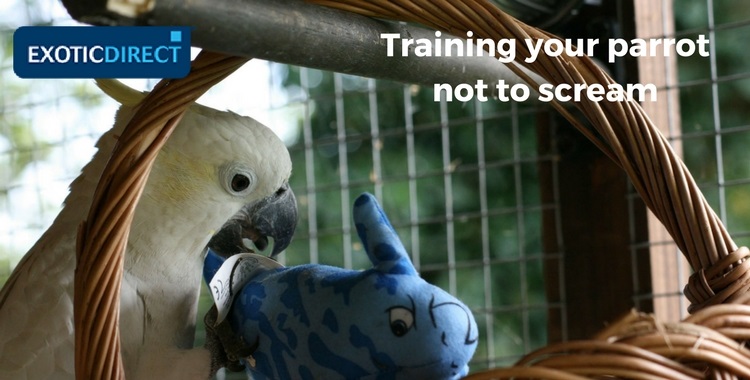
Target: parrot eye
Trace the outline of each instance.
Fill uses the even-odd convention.
[[[409,309],[404,307],[394,307],[388,310],[389,314],[390,329],[395,336],[398,337],[404,336],[414,325],[414,316],[413,311]]]
[[[256,178],[254,172],[242,166],[233,163],[225,165],[220,168],[220,176],[222,184],[225,190],[231,194],[237,196],[245,196],[253,191],[256,183]]]
[[[242,174],[235,174],[233,178],[232,177],[231,186],[232,190],[236,192],[240,192],[246,189],[250,186],[250,179],[246,176]]]

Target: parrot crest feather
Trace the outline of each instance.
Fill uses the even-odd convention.
[[[140,103],[146,94],[138,91],[115,79],[105,79],[99,78],[94,80],[98,87],[107,95],[121,104],[127,106],[134,106]]]

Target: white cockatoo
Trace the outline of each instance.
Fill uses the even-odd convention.
[[[203,347],[192,348],[205,247],[214,233],[228,221],[218,245],[241,247],[243,237],[253,239],[258,249],[265,249],[269,236],[274,238],[273,256],[289,245],[297,220],[296,200],[287,182],[292,170],[289,153],[282,141],[268,128],[253,119],[195,104],[191,107],[157,156],[134,216],[125,255],[120,312],[121,350],[127,379],[208,379],[212,370],[213,353]],[[116,81],[98,81],[104,91],[122,104],[112,129],[100,138],[96,154],[72,183],[64,207],[51,226],[20,262],[0,293],[0,379],[73,379],[74,373],[73,288],[77,229],[87,215],[96,184],[119,135],[144,95]]]

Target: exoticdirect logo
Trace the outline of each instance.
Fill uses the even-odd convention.
[[[21,27],[14,32],[14,71],[20,78],[181,78],[188,74],[190,67],[190,27],[56,27]]]

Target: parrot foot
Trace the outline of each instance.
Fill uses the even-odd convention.
[[[216,324],[218,313],[215,305],[205,314],[204,321],[206,328],[206,340],[205,347],[211,354],[211,372],[212,376],[222,367],[233,372],[242,372],[245,368],[245,361],[254,351],[256,347],[248,347],[245,343],[232,329],[228,320],[226,319],[220,323]]]

